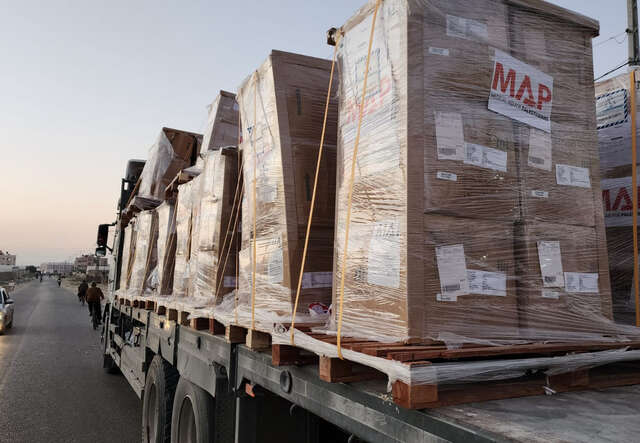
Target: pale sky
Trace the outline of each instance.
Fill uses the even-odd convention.
[[[339,27],[365,0],[197,1],[50,0],[0,0],[0,249],[17,254],[20,266],[52,260],[71,260],[81,253],[94,250],[97,224],[115,221],[120,182],[128,158],[145,158],[162,125],[202,133],[206,119],[206,107],[222,88],[234,92],[241,81],[264,60],[272,48],[328,58],[333,50],[325,44],[325,31],[332,26]],[[597,76],[627,60],[627,45],[624,35],[605,41],[626,29],[626,0],[554,0],[557,4],[601,21],[601,34],[594,42],[595,72]]]

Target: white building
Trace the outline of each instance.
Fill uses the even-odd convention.
[[[46,263],[42,263],[40,267],[42,273],[49,274],[53,274],[68,275],[72,273],[74,269],[74,264],[67,262],[48,262]]]
[[[8,252],[4,252],[0,250],[0,265],[2,265],[15,266],[16,260],[16,255],[9,254]]]

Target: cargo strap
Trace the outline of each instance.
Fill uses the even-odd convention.
[[[298,307],[301,288],[306,260],[309,239],[312,222],[316,196],[317,186],[321,164],[329,107],[331,96],[336,58],[337,54],[338,40],[334,48],[331,68],[328,88],[325,105],[325,109],[322,129],[314,181],[306,232],[300,270],[297,287],[290,329],[290,337],[291,345],[294,345],[294,333],[295,319]],[[335,38],[339,39],[339,35]]]
[[[352,208],[353,189],[356,166],[356,162],[361,130],[366,95],[371,53],[375,28],[376,19],[382,0],[377,0],[373,14],[364,75],[363,82],[362,96],[360,105],[358,122],[352,157],[348,196],[347,201],[347,212],[345,226],[345,234],[344,249],[342,258],[339,293],[339,300],[337,330],[337,351],[339,359],[343,359],[341,348],[341,338],[343,311],[345,276],[346,272],[346,263],[348,251],[350,225]]]
[[[636,133],[636,93],[635,70],[630,71],[630,95],[631,117],[632,164],[632,183],[633,237],[634,263],[634,287],[635,303],[636,325],[638,328],[640,325],[640,301],[639,292],[638,248],[637,218],[638,206],[637,172]]]
[[[255,72],[254,87],[254,98],[253,121],[253,126],[251,129],[251,135],[253,151],[253,172],[252,195],[253,224],[252,253],[252,277],[251,282],[252,286],[251,291],[251,329],[255,331],[255,293],[256,261],[256,248],[257,250],[256,239],[257,235],[256,228],[257,205],[256,200],[257,165],[257,153],[255,143],[255,136],[257,120],[257,100],[258,72]]]

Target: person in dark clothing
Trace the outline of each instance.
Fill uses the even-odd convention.
[[[92,281],[91,287],[87,290],[86,295],[86,299],[89,307],[89,311],[90,317],[93,313],[96,308],[98,318],[101,319],[101,301],[104,297],[103,293],[100,288],[98,288],[96,283]]]
[[[87,280],[83,280],[81,284],[79,285],[78,290],[78,297],[80,302],[84,305],[84,303],[86,299],[86,293],[89,287],[86,281]]]

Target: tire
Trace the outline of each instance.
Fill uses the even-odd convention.
[[[213,441],[214,433],[214,414],[215,402],[214,398],[205,391],[183,378],[181,378],[178,384],[175,395],[173,404],[171,432],[171,443],[206,443]]]
[[[160,355],[155,355],[147,372],[143,400],[142,423],[142,441],[153,443],[169,443],[171,440],[171,414],[176,386],[179,376],[176,370],[164,360]]]

